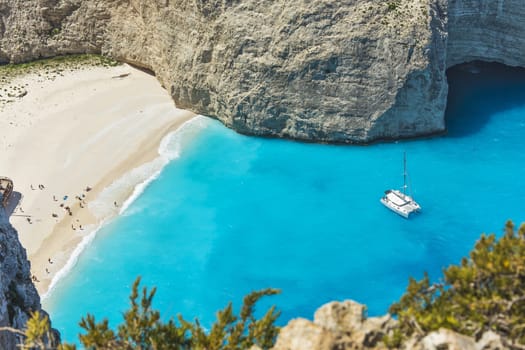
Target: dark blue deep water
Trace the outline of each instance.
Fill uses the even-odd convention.
[[[244,295],[253,290],[268,287],[281,288],[281,295],[264,300],[261,310],[274,303],[282,312],[281,325],[295,317],[311,318],[316,308],[331,300],[353,299],[368,305],[370,315],[383,314],[404,291],[409,276],[420,278],[425,270],[437,280],[443,268],[465,257],[482,232],[501,233],[506,220],[525,222],[525,71],[478,63],[455,68],[449,72],[450,94],[447,116],[448,133],[441,137],[368,146],[342,146],[310,144],[242,136],[211,120],[199,120],[185,127],[196,135],[183,142],[177,135],[172,140],[172,147],[182,147],[180,154],[123,214],[102,229],[80,257],[76,266],[56,287],[43,304],[66,341],[75,341],[79,332],[78,320],[89,311],[99,319],[107,317],[114,326],[127,308],[131,283],[140,274],[146,285],[159,287],[154,304],[166,319],[179,313],[189,320],[197,317],[207,326],[214,320],[216,310],[232,301],[239,306]],[[405,220],[383,207],[379,201],[384,189],[402,186],[402,158],[406,150],[413,195],[424,209],[420,216]]]

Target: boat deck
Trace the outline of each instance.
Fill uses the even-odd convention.
[[[381,202],[390,209],[406,218],[412,213],[420,211],[420,207],[418,203],[413,200],[410,196],[404,194],[397,190],[389,190],[385,192],[385,195],[381,198]]]

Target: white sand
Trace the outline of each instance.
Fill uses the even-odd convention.
[[[10,218],[11,222],[18,231],[21,243],[27,250],[33,273],[39,281],[35,284],[41,295],[46,292],[54,275],[65,265],[75,248],[101,221],[117,214],[122,204],[131,194],[135,186],[145,178],[133,177],[116,191],[101,191],[130,171],[158,157],[158,147],[163,137],[194,116],[191,112],[177,109],[167,92],[161,87],[156,78],[124,64],[118,67],[91,67],[69,73],[52,81],[35,75],[24,76],[18,79],[17,84],[26,85],[27,95],[0,108],[0,176],[9,176],[14,182],[14,190],[23,196],[19,206]],[[99,210],[101,198],[96,199],[102,192],[106,210]],[[72,215],[59,206],[63,204],[70,207]],[[130,73],[127,77],[115,78],[125,73]],[[87,186],[92,187],[91,191],[85,191]],[[46,188],[39,189],[40,184]]]

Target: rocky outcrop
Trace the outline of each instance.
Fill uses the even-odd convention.
[[[10,225],[7,218],[3,207],[0,205],[0,327],[9,327],[21,330],[24,329],[26,323],[32,312],[39,311],[46,316],[46,313],[41,309],[40,298],[31,280],[30,265],[25,250],[21,245],[18,239],[18,235],[14,228]],[[13,333],[4,330],[0,332],[0,349],[16,349],[19,342],[18,336]],[[0,203],[2,195],[0,193]],[[56,337],[58,333],[54,331]]]
[[[88,52],[100,52],[152,70],[170,93],[178,106],[220,119],[226,125],[242,133],[327,142],[367,142],[384,139],[410,137],[445,131],[444,117],[447,91],[445,68],[474,59],[494,61],[512,65],[525,65],[522,50],[525,44],[525,11],[520,0],[347,0],[335,2],[330,0],[290,0],[286,1],[246,0],[0,0],[0,62],[17,62],[61,54]]]
[[[367,318],[365,306],[352,301],[334,302],[326,304],[316,311],[313,322],[303,319],[296,319],[289,322],[280,332],[273,350],[287,350],[310,349],[314,350],[351,349],[386,349],[382,342],[382,338],[393,330],[397,322],[388,315],[383,317]]]
[[[368,142],[376,139],[406,137],[442,131],[447,88],[444,77],[446,37],[446,7],[441,0],[401,0],[382,2],[370,0],[334,2],[325,0],[304,1],[204,0],[87,0],[0,0],[0,61],[18,62],[58,54],[85,52],[100,52],[153,70],[163,85],[170,91],[177,106],[215,117],[241,133],[330,142]]]
[[[96,1],[27,0],[0,0],[0,63],[17,63],[41,58],[67,54],[88,53],[100,53],[100,49],[105,39],[104,33],[106,24],[110,17],[108,9],[112,2],[108,1],[105,5]]]
[[[523,53],[525,46],[525,9],[523,1],[519,0],[449,0],[449,36],[447,52],[447,66],[450,67],[454,65],[475,60],[493,61],[513,66],[525,66],[525,57]]]
[[[308,1],[298,0],[282,2],[253,0],[202,2],[175,1],[157,2],[132,1],[129,6],[120,6],[114,13],[104,51],[119,59],[140,63],[156,72],[163,85],[169,88],[177,106],[220,118],[223,123],[242,133],[334,142],[364,142],[381,138],[404,137],[444,130],[443,115],[447,90],[444,78],[446,37],[445,19],[439,1],[419,0],[403,0],[390,9],[386,2],[368,1],[349,1],[337,2],[322,0]]]
[[[369,349],[380,350],[386,350],[387,348],[381,339],[386,335],[391,335],[397,323],[389,316],[366,318],[366,307],[353,301],[327,303],[316,311],[313,322],[303,319],[296,319],[289,322],[280,332],[273,350],[365,350]],[[422,337],[414,336],[408,339],[401,345],[399,349],[410,350],[503,350],[511,348],[504,345],[500,337],[491,331],[487,332],[477,341],[473,338],[458,334],[449,330],[441,329]]]

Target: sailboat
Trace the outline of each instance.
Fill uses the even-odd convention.
[[[403,176],[404,182],[403,186],[402,191],[393,189],[387,190],[384,195],[380,200],[386,207],[398,214],[406,218],[408,218],[412,213],[421,211],[420,205],[409,195],[407,181],[406,158],[406,153],[404,153],[404,171]]]

